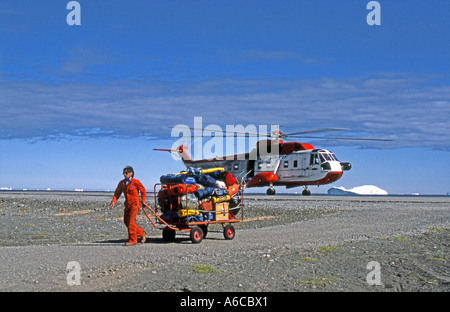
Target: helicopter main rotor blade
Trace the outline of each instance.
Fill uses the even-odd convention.
[[[252,137],[265,137],[270,138],[274,136],[274,135],[270,133],[266,134],[262,134],[236,131],[230,131],[221,129],[217,130],[211,129],[211,130],[203,128],[195,128],[189,127],[190,130],[204,131],[209,132],[218,132],[234,134]],[[315,133],[327,132],[340,131],[349,131],[349,129],[343,128],[322,128],[320,129],[316,129],[310,130],[291,133],[287,134],[281,133],[278,136],[281,138],[285,138],[292,135],[308,134]]]
[[[322,128],[320,129],[316,129],[305,131],[296,132],[287,134],[285,134],[285,136],[300,135],[305,134],[318,133],[325,132],[344,131],[348,131],[351,129],[341,128]]]
[[[282,139],[289,138],[319,139],[343,140],[366,141],[393,141],[392,139],[378,138],[347,137],[330,137],[308,136],[303,136],[306,134],[320,133],[327,132],[346,131],[350,131],[350,129],[344,128],[324,128],[295,132],[286,134],[282,133],[272,134],[273,133],[264,134],[252,133],[250,132],[232,131],[220,129],[215,130],[215,129],[198,128],[188,127],[188,129],[195,131],[201,131],[201,137],[211,137],[211,135],[204,135],[204,132],[215,133],[226,133],[235,135],[239,137],[247,137],[270,138],[274,137]]]
[[[385,141],[383,142],[393,141],[393,139],[377,138],[370,138],[350,137],[325,137],[305,136],[297,136],[293,135],[289,137],[291,137],[312,139],[320,139],[339,140],[348,140],[367,141]]]

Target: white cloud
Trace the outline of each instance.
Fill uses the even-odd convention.
[[[68,54],[69,57],[62,62],[62,71],[65,73],[74,74],[83,73],[90,66],[95,66],[104,65],[118,60],[119,58],[98,48],[91,48],[79,46],[76,46],[69,49]]]
[[[390,75],[371,78],[334,79],[330,78],[312,80],[256,79],[246,80],[220,79],[197,82],[178,82],[162,84],[156,81],[111,83],[106,85],[82,83],[63,83],[55,85],[26,82],[6,82],[0,87],[1,123],[1,138],[41,138],[54,139],[69,136],[83,137],[104,136],[170,136],[170,127],[180,123],[192,126],[194,115],[203,117],[204,125],[217,124],[223,127],[228,124],[263,124],[268,125],[279,124],[284,131],[288,132],[327,127],[343,127],[353,129],[356,135],[397,138],[393,143],[367,143],[370,147],[402,147],[421,146],[450,150],[450,85],[434,85],[433,81],[400,75],[394,76]],[[338,144],[355,144],[342,141]]]

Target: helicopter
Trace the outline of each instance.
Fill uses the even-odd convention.
[[[266,195],[276,195],[275,186],[284,186],[288,189],[296,187],[303,187],[302,195],[307,196],[312,194],[307,186],[330,184],[340,179],[345,171],[349,171],[352,167],[351,162],[341,162],[334,153],[326,149],[317,149],[312,144],[299,142],[285,142],[284,139],[294,137],[324,139],[320,137],[305,136],[305,134],[334,131],[345,131],[349,129],[335,128],[326,128],[285,134],[277,129],[266,135],[267,139],[261,140],[256,143],[256,147],[247,153],[231,155],[224,157],[217,157],[210,159],[192,160],[186,150],[188,146],[182,145],[175,149],[154,149],[160,151],[168,151],[180,157],[186,167],[206,169],[221,167],[243,182],[246,188],[255,187],[267,187]],[[384,141],[391,141],[386,139],[346,138],[333,137],[327,139],[338,139]]]

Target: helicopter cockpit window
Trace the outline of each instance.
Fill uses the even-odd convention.
[[[331,160],[334,161],[339,161],[339,160],[333,152],[329,151],[328,150],[328,154]]]
[[[319,159],[318,154],[314,153],[312,153],[310,157],[310,165],[319,164]]]
[[[334,161],[335,160],[333,154],[331,153],[322,152],[318,155],[320,155],[320,158],[321,162],[332,161]]]
[[[283,167],[286,168],[290,167],[289,166],[289,161],[284,161]]]
[[[326,158],[325,158],[324,154],[320,153],[322,154],[319,154],[320,158],[321,163],[322,162],[326,162]]]

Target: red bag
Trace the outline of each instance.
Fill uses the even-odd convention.
[[[230,185],[227,189],[227,193],[231,196],[232,196],[238,192],[239,191],[239,187],[238,184],[233,184],[235,185]]]
[[[202,202],[199,206],[199,209],[202,210],[209,211],[213,210],[213,206],[211,201],[206,201]]]
[[[183,195],[187,193],[192,193],[196,191],[197,189],[197,185],[193,184],[185,184],[179,183],[181,184],[163,184],[160,191],[159,190],[158,196],[161,196],[165,197],[170,196],[179,196]]]
[[[183,195],[187,193],[192,193],[196,191],[197,189],[197,185],[193,184],[177,184],[173,185],[169,185],[169,192],[170,196],[179,196]]]
[[[229,186],[233,185],[237,183],[237,179],[230,173],[227,173],[224,178],[224,180],[227,186]]]

